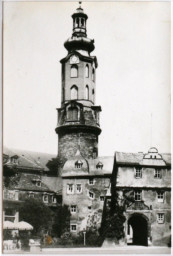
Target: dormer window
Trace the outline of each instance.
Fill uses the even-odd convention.
[[[76,168],[80,169],[83,165],[83,162],[80,160],[79,160],[75,162],[75,168]]]
[[[36,181],[36,186],[41,187],[41,181]]]
[[[155,169],[154,179],[155,178],[161,179],[162,177],[161,169]]]
[[[102,169],[103,168],[103,164],[100,162],[98,162],[96,166],[97,169]]]

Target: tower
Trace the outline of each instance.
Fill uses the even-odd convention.
[[[72,14],[73,26],[72,36],[64,43],[64,45],[68,52],[66,57],[60,60],[62,67],[62,79],[61,108],[57,108],[58,114],[58,122],[55,130],[58,135],[58,156],[64,158],[73,157],[79,149],[83,157],[88,158],[96,158],[98,154],[98,137],[101,132],[99,121],[99,113],[101,110],[101,106],[95,106],[96,78],[96,70],[98,65],[96,57],[89,54],[95,49],[94,40],[87,38],[87,27],[86,25],[88,17],[80,6],[79,6],[76,11]]]

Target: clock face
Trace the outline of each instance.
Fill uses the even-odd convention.
[[[72,56],[71,56],[70,60],[70,64],[74,64],[79,63],[79,59],[78,56],[74,55]]]

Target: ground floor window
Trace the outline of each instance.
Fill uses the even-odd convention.
[[[72,232],[76,232],[77,230],[77,224],[71,224],[71,230]]]

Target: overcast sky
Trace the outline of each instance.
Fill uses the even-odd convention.
[[[170,152],[170,6],[170,2],[83,2],[82,6],[89,17],[87,24],[88,37],[95,39],[95,51],[91,54],[97,56],[99,66],[96,72],[96,104],[102,106],[101,123],[102,132],[99,138],[99,154],[107,156],[112,155],[116,151],[136,152],[140,151],[147,152],[150,146],[156,146],[160,152]],[[65,40],[72,35],[72,20],[71,15],[78,6],[78,2],[4,2],[4,33],[3,37],[4,43],[4,70],[3,74],[4,82],[4,144],[11,148],[24,149],[57,154],[57,137],[55,130],[57,119],[56,107],[60,107],[61,73],[61,67],[59,60],[68,54],[63,45]]]

